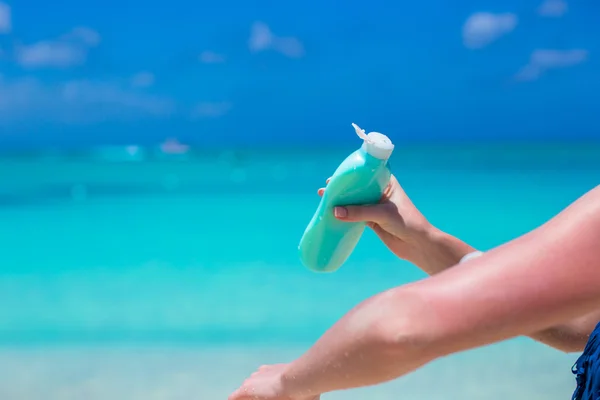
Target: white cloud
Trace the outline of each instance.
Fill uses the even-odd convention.
[[[137,92],[121,86],[114,82],[85,80],[71,81],[53,85],[44,84],[36,79],[28,78],[13,80],[0,79],[0,125],[11,122],[29,120],[33,117],[39,121],[47,121],[67,123],[86,123],[143,116],[152,116],[159,117],[171,115],[175,111],[174,103],[169,99]]]
[[[0,125],[33,121],[41,123],[50,122],[81,124],[144,117],[162,117],[172,115],[176,110],[175,103],[170,99],[141,92],[135,89],[151,86],[155,79],[152,73],[143,71],[137,74],[129,80],[72,80],[60,82],[48,83],[32,77],[11,79],[0,77]],[[91,49],[99,44],[101,39],[97,32],[87,27],[76,27],[55,38],[28,44],[17,44],[14,49],[14,62],[27,69],[44,68],[66,68],[84,64]],[[0,1],[0,33],[10,30],[10,8]]]
[[[292,58],[298,58],[303,57],[305,53],[303,44],[297,38],[293,37],[280,37],[274,39],[273,45],[273,49],[286,56]]]
[[[567,12],[568,8],[568,4],[563,0],[545,0],[538,9],[538,14],[545,17],[559,17],[563,15]]]
[[[34,44],[17,48],[17,52],[16,57],[19,64],[26,68],[55,67],[64,68],[84,64],[87,53],[86,49],[74,46],[70,44],[57,41],[43,41]]]
[[[268,49],[272,46],[273,39],[273,35],[269,27],[265,24],[261,22],[256,22],[252,25],[251,32],[249,43],[249,47],[252,52],[256,52],[261,51]]]
[[[10,32],[12,28],[11,17],[11,9],[6,3],[0,2],[0,34],[5,34]]]
[[[211,51],[203,51],[199,56],[199,61],[206,64],[210,64],[221,63],[225,62],[225,56]]]
[[[132,77],[131,81],[131,85],[135,87],[142,88],[149,87],[153,85],[155,81],[155,77],[152,73],[144,71],[137,74]]]
[[[588,60],[589,52],[583,49],[561,50],[550,50],[538,49],[531,54],[529,63],[517,74],[516,78],[519,80],[535,80],[548,70],[566,68],[578,65]]]
[[[85,27],[76,27],[66,34],[62,36],[62,39],[66,41],[79,42],[79,43],[88,47],[93,47],[97,46],[100,42],[100,35],[95,31],[89,28]]]
[[[501,37],[513,31],[517,27],[518,19],[515,14],[509,13],[495,14],[483,12],[473,14],[469,17],[463,26],[462,32],[464,45],[471,49],[478,49],[486,46],[497,40]]]
[[[115,106],[127,108],[131,110],[136,110],[151,114],[157,115],[170,114],[172,110],[172,102],[155,96],[151,96],[127,90],[114,83],[106,82],[98,82],[86,80],[68,82],[62,88],[62,97],[73,106],[78,103],[96,105]]]
[[[294,37],[279,37],[273,34],[269,26],[262,22],[256,22],[252,25],[249,43],[249,50],[254,53],[263,51],[272,50],[291,58],[299,58],[305,55],[305,51],[304,46],[300,40]]]
[[[20,46],[16,47],[16,59],[17,63],[26,68],[66,68],[81,65],[85,63],[90,48],[98,44],[100,40],[99,35],[94,31],[88,28],[79,27],[74,29],[57,39],[42,41],[28,45]]]
[[[203,102],[196,105],[192,110],[191,115],[192,119],[211,118],[215,118],[220,117],[228,113],[232,107],[232,104],[228,102]]]

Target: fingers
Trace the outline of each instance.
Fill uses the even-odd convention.
[[[389,243],[393,243],[396,238],[396,237],[382,228],[376,223],[368,223],[369,227],[376,233],[383,242],[387,244]]]
[[[349,222],[372,222],[379,223],[386,219],[384,206],[377,204],[379,205],[356,206],[334,207],[334,214],[336,218]]]
[[[245,383],[228,397],[228,400],[251,400],[256,399],[259,397],[255,396],[254,391],[249,389],[250,388],[246,385],[246,381]]]
[[[241,388],[240,388],[237,390],[228,397],[228,400],[242,400],[249,399],[251,398],[248,393]]]
[[[228,397],[228,400],[256,400],[277,399],[284,398],[280,396],[272,397],[273,396],[265,397],[264,394],[265,384],[269,384],[272,382],[268,379],[278,375],[274,375],[286,365],[284,364],[275,364],[273,365],[264,365],[260,367],[247,379],[243,383],[240,388],[239,388]],[[265,382],[265,376],[267,379]]]
[[[384,217],[384,209],[379,205],[374,205],[370,206],[357,206],[335,207],[334,212],[335,217],[341,220],[352,222],[370,222],[379,223]],[[326,188],[319,188],[317,192],[318,196],[323,196],[325,192]],[[326,184],[329,184],[331,178],[327,178]]]
[[[324,192],[325,192],[325,188],[319,188],[317,192],[319,196],[323,196]],[[331,179],[332,178],[328,178],[326,181],[326,184],[330,184],[329,183]]]

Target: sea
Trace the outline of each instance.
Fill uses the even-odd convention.
[[[57,149],[0,154],[0,400],[213,400],[224,399],[261,364],[288,362],[300,355],[349,309],[375,293],[427,277],[412,264],[398,259],[381,244],[373,233],[367,230],[347,263],[335,273],[320,274],[309,271],[298,260],[297,245],[320,200],[316,192],[353,148],[194,149],[169,154],[150,148],[134,146],[69,151]],[[408,144],[395,150],[390,166],[412,200],[433,224],[483,250],[491,249],[542,224],[600,182],[600,143]],[[516,339],[450,356],[432,363],[410,375],[382,385],[323,395],[324,400],[394,399],[569,400],[576,381],[570,369],[578,354],[564,354],[524,337]]]

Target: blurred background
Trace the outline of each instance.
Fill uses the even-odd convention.
[[[425,277],[413,266],[397,259],[368,231],[346,265],[335,274],[314,274],[301,266],[296,245],[320,200],[315,192],[348,154],[361,145],[350,124],[387,134],[396,144],[391,167],[415,203],[434,224],[485,251],[542,224],[600,181],[600,61],[600,2],[589,0],[424,1],[278,2],[267,0],[210,2],[74,1],[0,0],[0,398],[8,400],[53,399],[224,399],[260,364],[292,361],[352,306],[376,292]],[[576,384],[570,368],[577,355],[565,355],[523,338],[445,358],[410,376],[383,386],[327,395],[323,399],[402,398],[475,399],[567,399]]]

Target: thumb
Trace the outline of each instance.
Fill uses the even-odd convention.
[[[340,206],[334,208],[334,216],[338,219],[349,222],[371,222],[380,223],[386,219],[386,212],[380,203],[375,205],[355,206]]]

